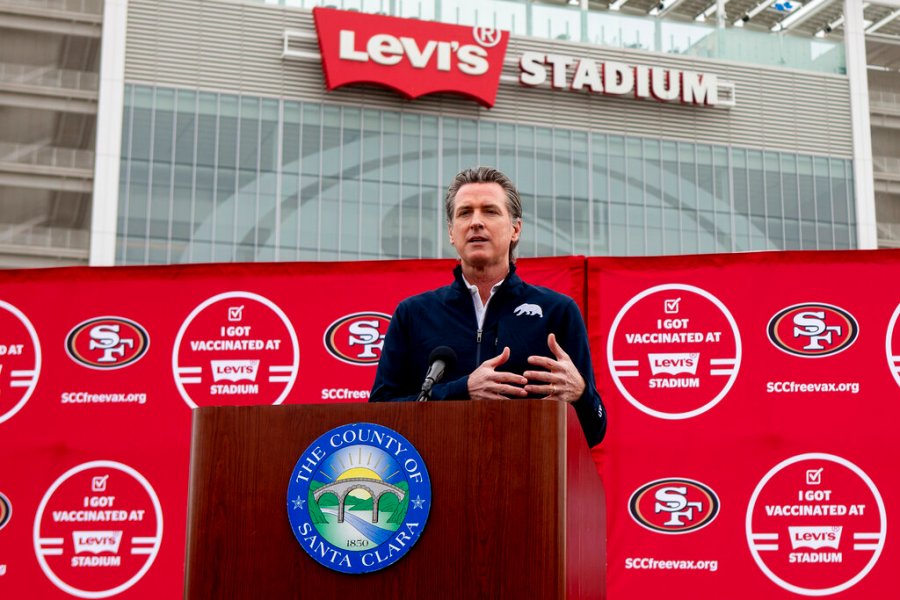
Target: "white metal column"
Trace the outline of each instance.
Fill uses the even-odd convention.
[[[89,262],[90,266],[109,266],[114,264],[117,220],[121,142],[124,101],[124,76],[127,17],[127,0],[105,0],[104,6],[100,64],[100,77],[92,206]]]
[[[867,73],[867,65],[862,0],[844,0],[844,39],[849,82],[853,147],[853,168],[857,229],[857,242],[860,249],[877,249],[877,233],[874,191],[874,182]]]

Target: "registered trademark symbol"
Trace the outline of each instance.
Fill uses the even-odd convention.
[[[477,43],[483,47],[489,48],[498,45],[502,38],[502,31],[491,27],[473,27],[473,36]]]

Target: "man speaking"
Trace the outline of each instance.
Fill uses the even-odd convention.
[[[453,284],[405,299],[394,312],[386,337],[369,401],[413,401],[426,395],[435,400],[542,398],[573,403],[590,447],[602,441],[607,420],[594,379],[586,330],[579,308],[571,298],[551,290],[527,284],[516,275],[514,253],[522,228],[522,202],[514,185],[503,173],[490,167],[462,170],[449,186],[445,204],[450,241],[460,257]],[[426,375],[437,381],[427,390],[422,390]]]

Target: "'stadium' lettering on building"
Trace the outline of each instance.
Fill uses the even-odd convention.
[[[523,52],[520,59],[520,84],[533,87],[548,84],[555,89],[564,89],[616,96],[630,96],[640,99],[651,99],[661,102],[673,102],[708,107],[733,105],[733,84],[721,81],[715,74],[705,73],[647,65],[631,65],[615,61],[598,61],[593,59],[535,52]],[[727,90],[725,94],[720,94],[720,88]]]

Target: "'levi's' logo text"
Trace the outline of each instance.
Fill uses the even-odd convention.
[[[411,99],[430,93],[451,92],[467,96],[487,107],[494,105],[509,36],[503,31],[359,13],[316,7],[313,11],[328,91],[352,83],[370,83],[384,85]]]
[[[792,549],[805,548],[817,549],[826,548],[838,549],[840,542],[842,526],[836,525],[830,525],[826,526],[788,526]]]
[[[255,381],[257,376],[260,360],[248,360],[212,360],[211,365],[214,382],[224,380],[236,382],[244,380],[249,381]]]
[[[651,368],[651,372],[654,376],[663,373],[674,375],[685,373],[695,375],[697,370],[697,365],[699,361],[699,353],[650,353],[648,356]]]

